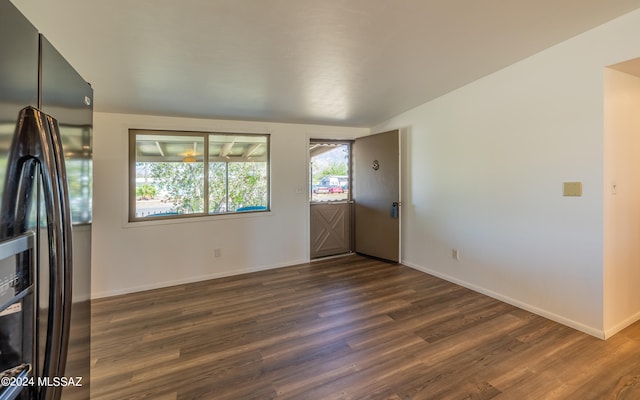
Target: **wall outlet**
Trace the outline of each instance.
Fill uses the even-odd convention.
[[[460,259],[460,254],[458,250],[456,249],[452,249],[452,253],[451,251],[452,257],[453,259],[458,260]]]
[[[216,248],[215,250],[214,248],[214,257],[218,258],[222,256],[222,252],[220,248]]]

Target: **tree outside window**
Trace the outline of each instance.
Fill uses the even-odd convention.
[[[188,216],[223,214],[253,211],[269,211],[269,135],[260,134],[252,135],[247,134],[176,132],[132,130],[130,141],[131,161],[131,201],[130,220],[135,221],[163,218],[178,218]]]

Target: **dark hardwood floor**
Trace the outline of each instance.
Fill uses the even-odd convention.
[[[98,300],[93,303],[92,350],[92,400],[151,399],[155,400],[234,399],[640,399],[640,326],[638,322],[605,342],[464,288],[401,265],[391,265],[358,256],[350,256],[272,270]]]

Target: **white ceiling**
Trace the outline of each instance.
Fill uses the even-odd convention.
[[[640,0],[213,0],[64,0],[50,1],[12,0],[94,87],[96,111],[358,126],[371,126],[632,10],[640,7]]]

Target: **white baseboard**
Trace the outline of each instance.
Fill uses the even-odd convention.
[[[603,331],[583,324],[554,313],[476,285],[425,267],[406,261],[402,261],[403,265],[459,285],[520,308],[583,332],[600,339],[607,339],[634,323],[640,320],[640,312]],[[191,283],[260,271],[284,267],[309,262],[308,258],[285,263],[253,267],[242,270],[225,271],[177,280],[158,282],[114,290],[99,292],[92,292],[91,299],[97,299],[126,294]]]
[[[637,313],[622,321],[610,328],[605,330],[605,339],[609,338],[636,322],[640,320],[640,312]]]
[[[412,268],[467,288],[533,313],[588,334],[600,339],[612,336],[607,334],[602,330],[591,327],[551,312],[523,302],[493,291],[459,279],[428,268],[405,261],[402,261],[402,264]]]
[[[252,267],[241,270],[232,270],[222,271],[210,274],[190,277],[182,279],[167,281],[157,282],[141,285],[98,292],[91,292],[91,298],[92,300],[120,295],[133,293],[162,288],[179,285],[232,276],[272,269],[301,264],[310,261],[308,260],[295,260],[286,263]]]

